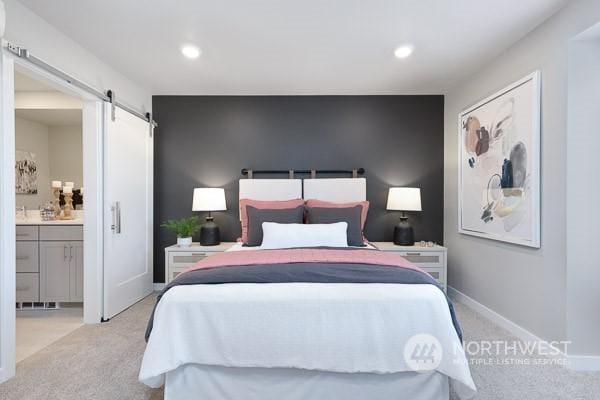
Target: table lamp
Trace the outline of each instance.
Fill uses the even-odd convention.
[[[406,211],[422,211],[421,204],[420,188],[400,187],[393,187],[389,189],[387,204],[387,210],[394,210],[401,211],[400,222],[394,227],[394,244],[399,245],[410,246],[414,245],[415,240],[414,235],[414,231],[412,227],[409,223],[406,215]]]
[[[201,225],[200,234],[200,244],[204,246],[211,246],[220,244],[220,237],[219,228],[212,217],[211,212],[216,211],[222,211],[226,210],[226,205],[224,189],[222,188],[195,188],[194,190],[192,211],[199,211],[208,212],[205,223]]]

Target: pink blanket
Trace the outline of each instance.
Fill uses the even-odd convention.
[[[209,268],[254,265],[285,264],[296,263],[318,263],[365,264],[405,268],[416,270],[423,272],[421,269],[397,254],[369,249],[345,249],[299,248],[294,249],[260,250],[223,252],[205,258],[189,268],[184,272]]]

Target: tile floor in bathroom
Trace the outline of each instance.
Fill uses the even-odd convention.
[[[54,310],[17,310],[16,315],[16,361],[19,362],[23,360],[70,333],[83,325],[83,309],[80,303],[78,306],[66,306],[62,305],[60,309]]]

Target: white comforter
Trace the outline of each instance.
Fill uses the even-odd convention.
[[[172,288],[163,297],[156,310],[153,329],[144,356],[139,377],[140,381],[152,387],[160,387],[164,382],[165,374],[187,363],[240,367],[282,367],[339,372],[395,373],[412,370],[405,360],[403,347],[413,335],[425,333],[433,335],[441,343],[443,355],[437,371],[448,376],[460,397],[467,398],[474,394],[475,388],[466,359],[453,326],[445,297],[439,289],[431,285],[375,284],[278,283],[274,284],[237,284],[180,286]]]

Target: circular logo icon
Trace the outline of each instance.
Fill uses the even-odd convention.
[[[404,359],[408,367],[417,372],[423,372],[435,370],[441,363],[443,353],[441,343],[433,336],[429,334],[416,334],[408,340],[404,347]]]

